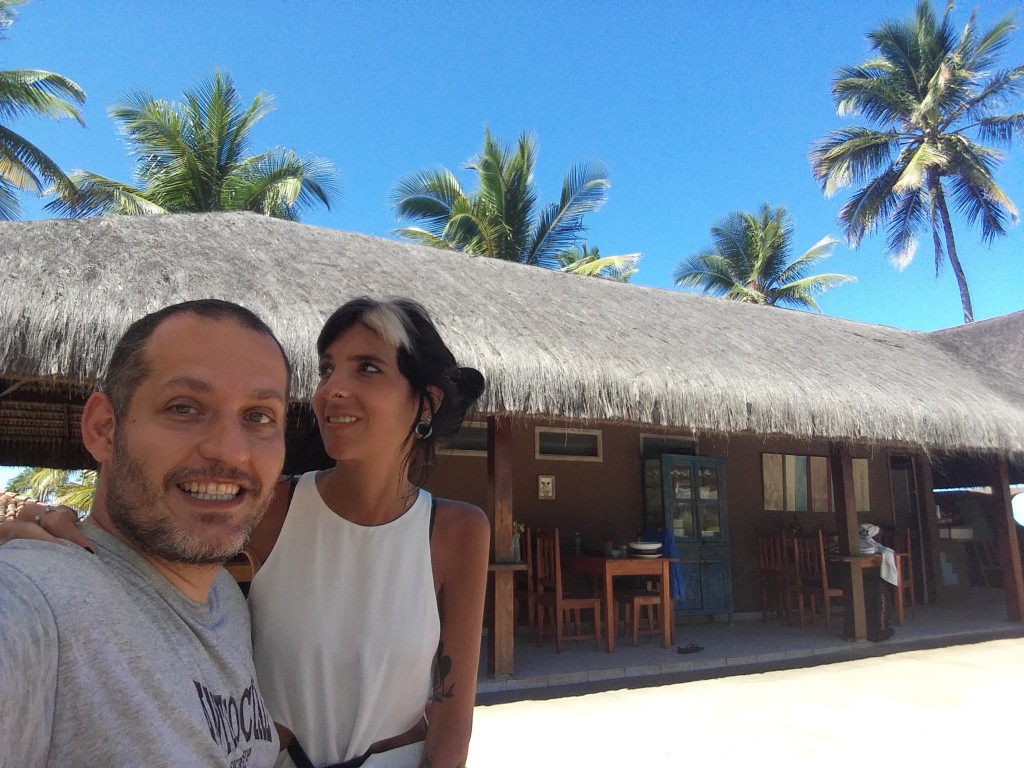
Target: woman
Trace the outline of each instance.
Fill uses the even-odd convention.
[[[336,463],[332,469],[281,481],[273,505],[252,537],[249,548],[263,564],[255,574],[249,594],[257,675],[267,705],[280,727],[292,761],[300,768],[350,762],[353,766],[464,766],[471,733],[489,546],[489,524],[481,509],[461,502],[433,498],[417,486],[425,478],[435,439],[454,433],[483,388],[483,377],[473,369],[459,368],[421,305],[404,299],[383,302],[361,297],[345,304],[328,319],[319,337],[320,379],[311,402],[325,450]]]

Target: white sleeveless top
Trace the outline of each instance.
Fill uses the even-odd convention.
[[[413,505],[400,518],[380,526],[360,526],[333,514],[319,495],[313,471],[300,477],[283,528],[270,556],[252,581],[249,597],[257,678],[272,718],[292,730],[315,766],[326,765],[360,755],[375,741],[405,732],[419,721],[431,691],[432,663],[439,643],[440,622],[433,582],[429,542],[431,495],[422,489]],[[416,744],[410,765],[417,765],[423,747]]]

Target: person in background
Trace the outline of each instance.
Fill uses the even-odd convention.
[[[283,464],[290,371],[284,352],[268,327],[251,312],[228,302],[205,300],[170,306],[134,322],[115,347],[101,390],[87,400],[82,421],[82,441],[100,466],[92,514],[81,530],[91,550],[36,541],[16,541],[0,550],[0,766],[36,767],[182,765],[260,768],[275,764],[280,742],[255,678],[250,641],[250,621],[243,597],[220,564],[240,550],[267,509]],[[40,512],[9,495],[3,495],[4,511],[41,521],[43,517],[66,517],[47,508]],[[31,524],[8,520],[5,514],[0,530]]]

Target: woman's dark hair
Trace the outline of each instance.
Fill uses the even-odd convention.
[[[425,481],[434,452],[437,439],[451,436],[458,431],[467,414],[482,394],[485,384],[483,375],[475,369],[459,366],[450,350],[441,338],[426,309],[416,302],[406,298],[378,300],[363,296],[345,303],[328,318],[317,340],[318,355],[322,357],[336,338],[356,324],[364,324],[396,349],[399,370],[409,382],[419,400],[416,419],[409,426],[408,437],[412,444],[409,454],[410,474],[417,485]],[[418,438],[415,431],[424,405],[430,411],[431,434],[425,438]],[[428,389],[431,385],[443,393],[441,402],[435,411]]]

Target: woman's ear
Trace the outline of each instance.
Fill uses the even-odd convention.
[[[103,393],[94,393],[89,398],[84,407],[81,425],[81,430],[83,442],[86,448],[96,461],[102,464],[111,458],[115,439],[116,419],[113,407],[107,395]]]
[[[439,387],[432,385],[428,385],[426,389],[427,393],[427,397],[424,402],[420,417],[422,420],[432,420],[434,416],[440,408],[444,398],[444,393]]]

